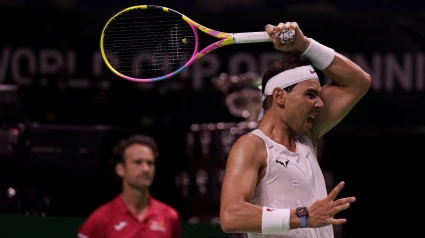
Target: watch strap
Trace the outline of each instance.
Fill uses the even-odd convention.
[[[299,217],[300,223],[300,228],[306,228],[307,226],[307,217],[305,216],[301,216]]]

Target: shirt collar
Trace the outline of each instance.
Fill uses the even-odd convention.
[[[121,213],[127,213],[132,215],[133,216],[135,215],[133,214],[132,214],[128,208],[124,203],[122,197],[122,193],[121,193],[115,197],[114,202],[115,203],[117,207],[117,211],[118,211]],[[148,198],[149,204],[145,215],[143,220],[155,214],[155,208],[154,210],[155,204],[155,200],[149,193]]]

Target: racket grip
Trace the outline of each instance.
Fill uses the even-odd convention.
[[[252,43],[261,42],[271,42],[272,40],[272,38],[268,35],[266,31],[261,31],[263,32],[254,32],[238,33],[234,33],[233,36],[233,43],[236,44]]]

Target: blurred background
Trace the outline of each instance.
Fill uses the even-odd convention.
[[[182,218],[183,237],[244,237],[239,234],[229,235],[221,232],[218,219],[220,190],[227,153],[234,142],[242,135],[255,128],[261,92],[254,87],[269,63],[280,56],[271,45],[266,43],[223,47],[205,56],[181,74],[171,79],[153,83],[136,84],[114,76],[104,64],[99,52],[99,41],[102,27],[113,14],[125,7],[142,4],[162,5],[179,11],[200,24],[216,30],[228,32],[261,31],[265,25],[289,21],[297,21],[304,34],[344,54],[367,71],[373,77],[371,90],[339,125],[321,139],[319,159],[330,190],[342,179],[347,183],[340,196],[357,196],[357,202],[348,210],[340,213],[350,221],[344,226],[335,227],[335,238],[380,237],[397,232],[387,227],[394,223],[394,207],[405,207],[414,202],[413,197],[406,197],[401,186],[418,181],[416,172],[425,140],[425,54],[425,2],[386,0],[230,0],[224,1],[202,0],[150,0],[0,0],[0,203],[0,237],[76,237],[77,228],[93,210],[116,195],[120,190],[112,181],[107,165],[113,147],[122,137],[138,132],[153,136],[158,142],[161,155],[157,163],[157,174],[151,191],[153,196],[177,209]],[[386,227],[370,230],[379,221]],[[390,206],[383,206],[383,201],[390,202]]]

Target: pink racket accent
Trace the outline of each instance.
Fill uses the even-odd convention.
[[[137,82],[153,82],[153,79],[151,78],[143,79],[130,77],[122,74],[120,73],[118,73],[119,76],[130,81]]]
[[[230,37],[230,34],[213,30],[205,27],[195,22],[188,18],[185,18],[186,22],[190,25],[194,33],[196,42],[194,53],[187,63],[183,66],[184,68],[188,67],[195,61],[204,55],[214,50],[223,46],[224,46],[223,42],[227,39],[226,38]],[[202,51],[198,52],[199,39],[198,36],[197,29],[198,29],[206,33],[216,37],[223,38],[225,38],[217,42],[211,44],[202,50]],[[180,71],[181,70],[177,70],[176,73]]]
[[[234,34],[223,32],[218,31],[210,29],[199,24],[179,12],[172,9],[167,8],[159,6],[151,5],[142,5],[129,8],[129,10],[122,11],[114,16],[107,24],[120,14],[135,9],[156,9],[161,10],[172,13],[178,14],[190,27],[192,29],[195,42],[193,52],[189,60],[183,65],[175,71],[162,76],[151,78],[136,78],[127,76],[117,71],[107,62],[110,69],[120,77],[130,81],[137,82],[153,82],[162,80],[170,78],[178,74],[183,70],[188,67],[192,64],[198,59],[212,51],[223,46],[231,44],[252,43],[259,42],[272,41],[268,37],[268,35],[264,36],[263,32],[239,33]],[[198,30],[199,30],[211,36],[218,38],[218,41],[211,44],[206,47],[198,52],[199,48],[199,39]],[[106,57],[103,53],[104,60],[107,61]],[[101,42],[103,43],[103,33]],[[103,52],[103,44],[102,46],[102,54]],[[107,29],[105,25],[105,29]]]

